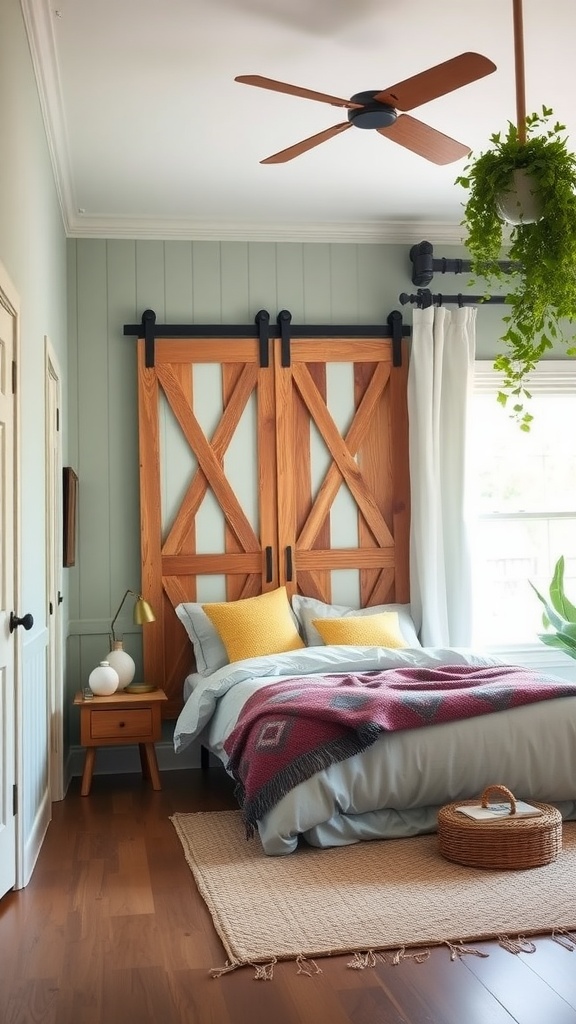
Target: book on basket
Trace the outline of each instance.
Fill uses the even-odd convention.
[[[485,808],[480,804],[462,805],[455,809],[473,819],[481,821],[494,820],[512,817],[518,818],[523,817],[534,817],[542,815],[541,809],[522,801],[516,801],[516,811],[515,815],[510,815],[511,807],[510,802],[495,803],[491,803]]]

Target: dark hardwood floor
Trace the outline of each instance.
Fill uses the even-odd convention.
[[[8,1024],[220,1024],[494,1024],[576,1024],[576,956],[548,938],[539,938],[535,954],[513,955],[494,943],[474,944],[491,955],[485,960],[472,956],[451,963],[447,949],[434,949],[427,963],[402,962],[399,966],[383,964],[361,971],[348,969],[349,956],[318,960],[322,973],[309,978],[298,974],[294,962],[276,964],[272,981],[254,981],[252,969],[241,969],[216,979],[208,971],[224,963],[225,955],[195,885],[169,817],[176,810],[218,809],[235,806],[230,783],[221,770],[166,773],[162,775],[163,791],[154,793],[138,776],[95,776],[90,797],[81,798],[77,778],[64,801],[57,805],[33,878],[26,889],[8,894],[0,903],[0,1022]]]

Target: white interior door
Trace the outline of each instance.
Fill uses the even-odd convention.
[[[2,290],[2,277],[0,273],[0,896],[14,886],[16,877],[16,824],[13,799],[15,780],[15,634],[10,632],[10,616],[15,607],[14,527],[15,523],[15,400],[13,392],[13,364],[15,356],[16,318]]]

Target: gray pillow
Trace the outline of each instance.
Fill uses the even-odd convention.
[[[397,612],[401,633],[410,648],[417,648],[421,647],[412,618],[409,604],[387,604],[368,607],[360,610],[340,605],[330,605],[319,600],[295,594],[292,598],[292,607],[299,622],[301,631],[308,646],[317,646],[324,645],[323,639],[312,624],[313,619],[326,618],[340,618],[348,616],[362,616],[384,612]]]
[[[197,671],[204,676],[209,675],[230,662],[224,645],[215,627],[199,603],[180,603],[175,609],[177,615],[184,626],[194,648]]]

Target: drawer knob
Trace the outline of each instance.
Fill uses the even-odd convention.
[[[124,721],[120,721],[119,724],[119,728],[123,728],[125,727],[125,723]]]

